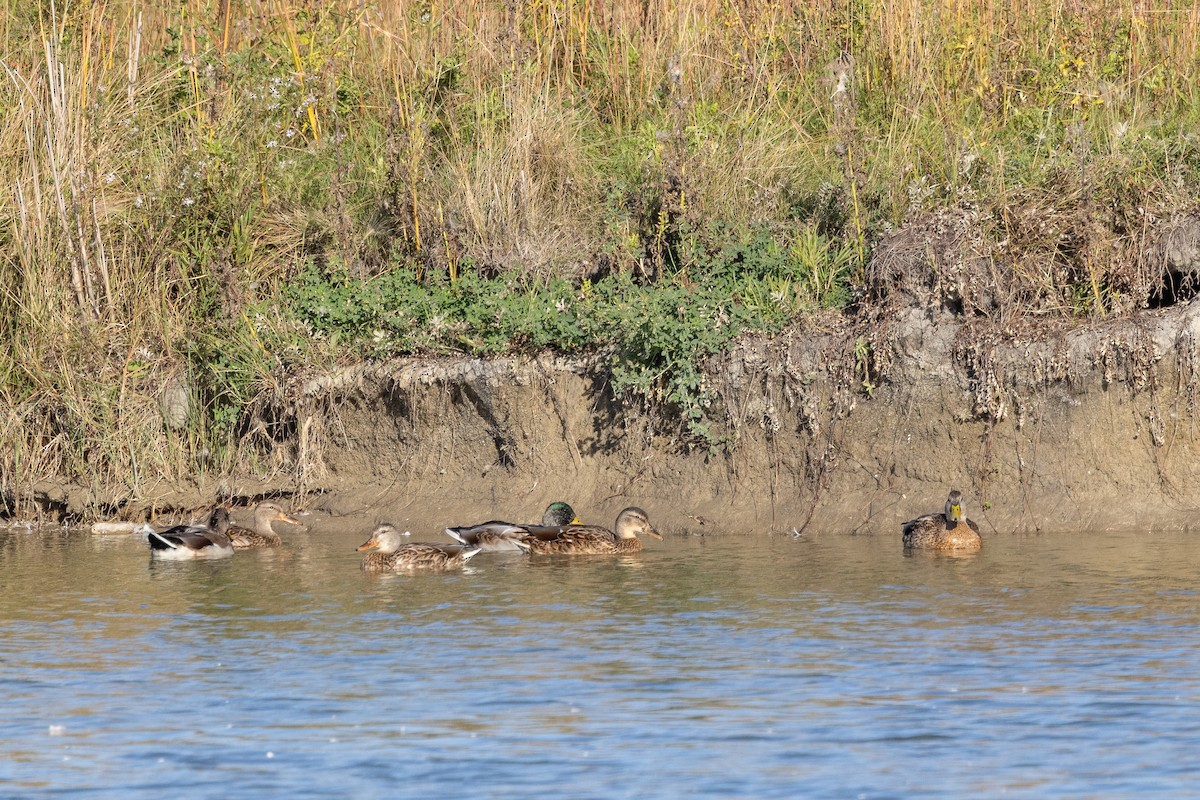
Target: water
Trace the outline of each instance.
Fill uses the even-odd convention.
[[[498,798],[1093,797],[1198,796],[1200,731],[1200,544],[1189,534],[993,536],[975,558],[904,557],[897,536],[673,536],[635,557],[546,557],[482,554],[463,573],[383,578],[360,574],[354,551],[371,526],[326,523],[291,535],[281,550],[240,553],[224,563],[152,563],[138,539],[71,532],[0,532],[0,797],[437,797]]]

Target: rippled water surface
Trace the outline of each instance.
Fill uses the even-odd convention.
[[[0,533],[0,795],[107,797],[724,797],[1172,797],[1200,793],[1200,613],[1196,588],[1200,547],[1189,534],[994,536],[976,558],[904,557],[896,537],[724,535],[669,538],[634,558],[479,555],[463,573],[381,578],[360,574],[354,549],[370,526],[327,523],[291,534],[283,548],[210,563],[152,563],[139,539],[47,530]]]

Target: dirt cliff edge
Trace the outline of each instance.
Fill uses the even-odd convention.
[[[565,498],[589,521],[609,523],[623,505],[641,504],[666,533],[777,532],[895,534],[904,519],[940,508],[950,487],[965,491],[970,515],[988,532],[1191,528],[1200,504],[1200,463],[1196,418],[1200,304],[1191,303],[1022,339],[978,320],[914,309],[869,327],[743,340],[709,366],[716,447],[685,446],[668,408],[647,409],[614,399],[603,359],[408,359],[358,365],[307,377],[290,388],[295,435],[281,445],[283,469],[271,477],[227,476],[154,490],[157,507],[203,506],[214,498],[290,493],[306,506],[356,518],[391,520],[420,529],[498,517],[534,520],[549,501]],[[84,516],[98,503],[94,493],[67,485],[39,486],[40,499]]]
[[[603,363],[541,359],[403,361],[366,365],[312,379],[299,390],[310,404],[311,469],[307,488],[326,490],[325,505],[341,513],[461,520],[498,516],[534,518],[551,499],[567,499],[589,518],[604,522],[629,501],[644,505],[666,530],[741,532],[759,530],[893,534],[904,519],[940,507],[949,488],[961,488],[970,500],[969,513],[990,532],[1189,528],[1200,499],[1196,417],[1199,306],[1195,303],[1019,340],[950,315],[911,310],[864,336],[861,331],[743,341],[710,367],[724,447],[684,448],[657,412],[631,408],[612,398]]]

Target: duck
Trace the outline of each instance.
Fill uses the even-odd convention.
[[[963,551],[980,550],[982,543],[978,525],[964,515],[962,493],[956,489],[949,492],[943,513],[930,513],[905,522],[902,526],[902,538],[904,547],[943,551],[948,550]]]
[[[447,570],[463,567],[482,548],[459,545],[447,545],[428,543],[404,543],[400,531],[392,525],[384,524],[377,527],[366,542],[357,548],[358,552],[370,551],[363,557],[361,568],[368,572]]]
[[[233,555],[234,549],[229,537],[221,527],[218,511],[224,514],[224,526],[228,527],[228,516],[224,509],[214,508],[207,525],[177,525],[162,531],[157,531],[147,526],[145,530],[153,558],[168,560],[208,559],[229,557]]]
[[[574,510],[568,503],[562,501],[555,501],[548,505],[543,514],[541,526],[552,527],[583,524]]]
[[[281,507],[272,502],[262,502],[256,508],[253,515],[253,529],[230,525],[227,511],[222,508],[214,509],[213,516],[214,523],[219,510],[224,516],[225,531],[235,549],[243,549],[273,547],[279,546],[282,542],[281,536],[273,530],[272,522],[280,521],[298,525],[300,521],[284,512]],[[217,529],[216,523],[210,526]]]
[[[465,545],[477,546],[486,551],[497,552],[522,552],[523,550],[515,540],[528,535],[530,531],[541,530],[543,536],[552,536],[567,526],[582,524],[576,513],[568,503],[561,501],[555,501],[548,505],[543,515],[541,523],[524,525],[494,520],[475,525],[446,528],[445,533]],[[554,533],[550,533],[542,529],[553,529]]]
[[[663,538],[652,526],[646,512],[640,508],[631,506],[623,509],[617,517],[614,530],[595,525],[570,525],[559,528],[529,528],[524,536],[513,538],[520,548],[534,554],[617,554],[639,552],[643,546],[638,535],[647,535],[659,540]]]

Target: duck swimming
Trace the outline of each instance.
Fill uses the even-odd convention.
[[[637,507],[626,507],[618,516],[613,530],[595,525],[571,525],[558,528],[527,528],[525,535],[514,538],[520,548],[534,554],[609,554],[632,553],[642,550],[642,543],[638,536],[647,535],[659,540],[663,538],[651,525],[645,511]]]
[[[459,568],[480,551],[479,547],[422,543],[405,543],[399,530],[388,523],[377,527],[367,542],[357,548],[358,552],[370,551],[362,558],[361,569],[370,572],[444,570]]]
[[[234,551],[231,541],[220,524],[219,511],[224,517],[224,526],[228,527],[228,515],[224,510],[218,507],[211,513],[208,525],[178,525],[163,531],[156,531],[146,526],[146,531],[152,557],[167,560],[180,560],[222,558],[232,556]]]
[[[961,491],[951,490],[948,496],[943,513],[930,513],[908,521],[902,524],[902,540],[905,548],[916,548],[932,550],[949,550],[965,551],[981,549],[982,543],[978,526],[975,522],[965,517],[963,510],[963,500]]]
[[[474,525],[446,528],[445,533],[465,545],[478,546],[484,551],[499,552],[518,552],[524,549],[514,540],[529,535],[532,530],[552,529],[555,533],[568,526],[582,524],[573,509],[567,502],[557,501],[552,503],[546,508],[540,525],[532,524],[524,525],[495,520]]]
[[[300,521],[284,512],[281,507],[272,502],[262,502],[256,508],[253,516],[254,520],[252,529],[238,526],[230,526],[228,514],[223,508],[215,509],[213,515],[215,521],[218,509],[224,514],[226,530],[232,545],[236,549],[275,547],[282,543],[281,537],[273,530],[272,522],[280,521],[298,525]]]

